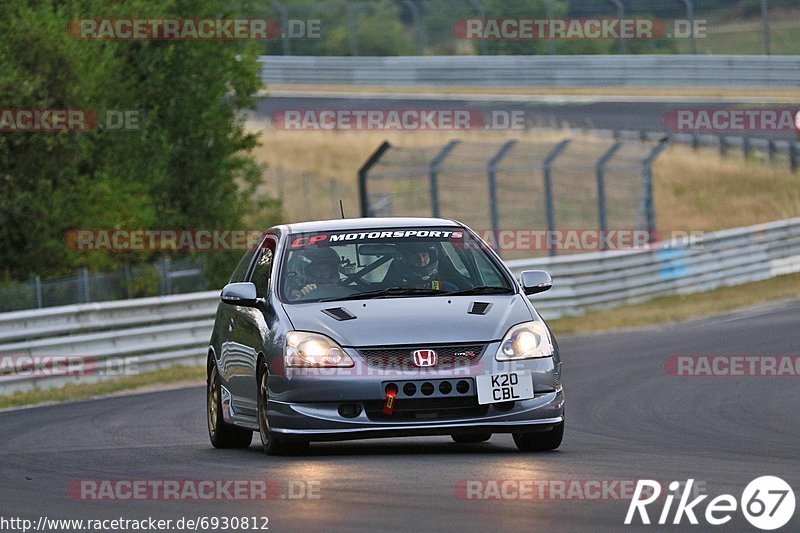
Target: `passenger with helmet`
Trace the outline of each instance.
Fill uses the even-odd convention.
[[[425,242],[409,242],[397,244],[397,256],[385,282],[406,288],[425,288],[450,291],[459,288],[451,282],[441,279],[438,252],[434,244]]]
[[[339,270],[341,261],[336,251],[330,248],[325,247],[321,248],[307,248],[297,253],[294,274],[288,290],[288,295],[293,301],[307,298],[323,298],[336,296],[342,293],[344,288],[339,284],[340,280]]]

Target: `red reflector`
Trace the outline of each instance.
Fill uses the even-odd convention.
[[[394,410],[395,402],[396,390],[390,390],[386,392],[386,397],[382,412],[386,415],[392,415]]]

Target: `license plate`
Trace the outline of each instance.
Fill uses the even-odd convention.
[[[479,405],[519,400],[529,399],[534,397],[533,383],[532,375],[528,372],[512,372],[508,373],[502,373],[476,376],[476,385]]]

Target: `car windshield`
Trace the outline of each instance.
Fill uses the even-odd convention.
[[[286,303],[380,298],[512,293],[512,282],[488,253],[486,247],[460,228],[423,228],[419,227],[292,234],[289,238],[282,266],[281,297]]]

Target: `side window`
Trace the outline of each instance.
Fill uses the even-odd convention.
[[[237,265],[229,281],[229,283],[241,282],[245,281],[245,278],[252,259],[256,249],[251,249],[246,252],[240,261]]]
[[[258,297],[262,298],[266,297],[268,293],[274,256],[276,245],[276,241],[270,237],[265,240],[255,265],[251,281],[256,285],[257,293]]]

